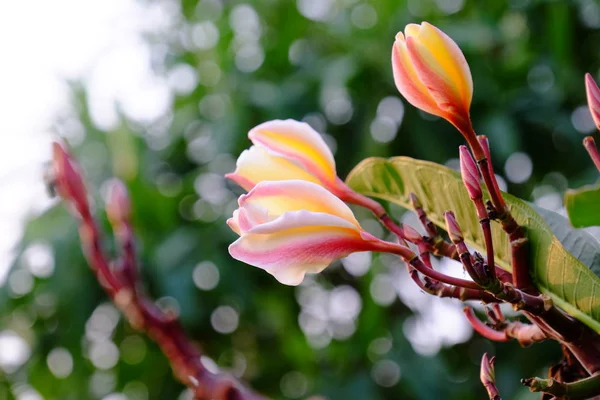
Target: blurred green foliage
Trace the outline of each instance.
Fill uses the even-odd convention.
[[[350,287],[360,294],[359,312],[351,336],[309,340],[300,325],[304,289],[281,286],[267,273],[230,259],[226,248],[236,237],[224,223],[241,191],[219,177],[233,170],[235,157],[250,144],[245,133],[258,123],[275,118],[306,119],[335,144],[338,173],[343,177],[363,157],[405,155],[452,165],[462,138],[444,121],[430,117],[407,105],[391,109],[404,113],[399,127],[381,120],[381,101],[390,96],[399,98],[392,79],[389,51],[395,34],[409,22],[429,21],[451,35],[463,49],[472,71],[475,89],[472,112],[476,129],[490,138],[496,171],[503,175],[506,161],[514,151],[527,153],[534,167],[523,183],[508,182],[509,191],[520,197],[555,208],[567,186],[575,187],[594,180],[594,170],[581,145],[582,133],[590,133],[589,118],[579,107],[585,104],[583,73],[597,74],[600,63],[600,7],[595,1],[493,0],[482,2],[459,0],[249,0],[182,0],[179,11],[185,24],[207,23],[217,29],[218,43],[205,50],[183,45],[178,31],[170,37],[148,37],[154,51],[162,52],[167,70],[186,64],[199,73],[198,85],[188,94],[177,96],[169,114],[147,125],[134,122],[124,113],[122,126],[108,132],[98,128],[90,117],[86,90],[74,83],[86,138],[73,149],[85,168],[98,215],[107,234],[106,251],[115,252],[100,201],[101,184],[113,174],[123,179],[131,192],[141,272],[150,294],[165,303],[178,305],[187,332],[218,365],[239,375],[259,391],[275,398],[305,398],[316,394],[335,399],[480,399],[486,395],[478,380],[479,360],[484,350],[498,355],[497,376],[501,393],[508,399],[537,398],[520,387],[519,378],[539,374],[559,358],[558,346],[546,343],[522,350],[514,343],[495,345],[475,336],[464,343],[444,347],[435,355],[420,355],[406,338],[413,314],[398,298],[387,306],[374,300],[372,283],[379,275],[400,276],[403,266],[380,256],[365,275],[357,278],[336,263],[308,286],[317,294]],[[19,256],[0,294],[0,328],[23,336],[32,351],[23,367],[0,373],[0,399],[10,399],[32,387],[46,399],[100,399],[111,393],[124,393],[128,399],[176,399],[185,389],[173,379],[167,363],[154,344],[119,319],[85,263],[78,242],[76,224],[60,203],[28,225]],[[55,271],[48,277],[35,277],[32,288],[19,292],[14,286],[34,262],[26,254],[31,245],[50,246]],[[232,333],[218,333],[219,306],[233,307],[240,323]],[[432,337],[465,323],[447,319],[428,328]],[[74,362],[67,377],[57,377],[56,367],[69,361],[54,349],[65,348]],[[210,290],[200,290],[193,279],[214,278],[214,270],[211,263],[218,269],[218,284]],[[247,50],[247,39],[259,48]],[[316,313],[328,313],[327,302]],[[371,217],[359,211],[363,223]],[[364,226],[378,229],[373,220]]]

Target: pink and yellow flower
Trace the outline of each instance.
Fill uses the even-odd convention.
[[[395,42],[392,49],[392,62],[394,78],[397,87],[401,94],[414,106],[427,112],[444,118],[461,130],[468,130],[470,126],[469,111],[472,98],[473,86],[471,74],[465,58],[460,49],[454,41],[442,31],[427,22],[420,24],[407,24],[404,33],[400,32],[396,35]]]
[[[308,124],[289,119],[268,121],[257,126],[250,131],[248,135],[254,146],[242,153],[238,159],[235,172],[225,176],[237,183],[246,190],[250,190],[261,181],[271,181],[297,179],[315,183],[320,185],[335,193],[340,193],[345,186],[337,176],[334,158],[329,148],[318,132],[311,128]]]
[[[239,207],[226,223],[241,237],[228,247],[233,258],[263,269],[274,276],[281,283],[289,285],[297,285],[302,282],[306,273],[319,273],[333,261],[357,251],[376,250],[380,241],[362,229],[348,206],[326,189],[315,183],[301,180],[288,180],[284,181],[264,181],[259,183],[247,194],[240,197],[238,201]]]

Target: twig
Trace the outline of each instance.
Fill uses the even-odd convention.
[[[486,186],[490,194],[494,217],[500,222],[502,228],[509,237],[511,248],[511,258],[513,282],[516,288],[524,290],[530,293],[539,293],[534,286],[529,272],[528,253],[528,240],[522,227],[518,225],[507,206],[503,198],[491,164],[491,156],[487,137],[482,135],[478,137],[478,142],[486,157],[477,161]]]
[[[535,314],[540,314],[546,312],[552,307],[552,303],[549,297],[544,295],[537,296],[531,295],[515,287],[510,282],[503,283],[498,280],[494,270],[483,263],[483,258],[479,255],[471,256],[465,243],[462,232],[452,212],[447,212],[444,214],[449,235],[457,250],[461,261],[467,272],[471,277],[479,286],[492,294],[497,298],[513,304],[513,307],[518,310],[527,310]]]
[[[452,244],[445,241],[439,234],[436,226],[428,217],[426,212],[423,207],[421,202],[416,195],[417,194],[411,192],[409,195],[411,204],[417,215],[422,225],[425,229],[434,249],[434,254],[447,257],[453,259],[458,260],[458,255],[455,248]]]
[[[548,338],[544,332],[536,325],[522,323],[518,321],[514,321],[506,323],[502,321],[492,320],[493,325],[500,325],[497,327],[492,327],[484,323],[475,315],[474,310],[470,307],[465,307],[463,311],[468,321],[476,332],[484,337],[497,342],[505,342],[515,338],[522,347],[528,347],[534,343],[542,341]]]
[[[410,276],[420,289],[427,293],[443,298],[454,298],[462,301],[477,300],[487,304],[497,302],[499,301],[491,295],[483,291],[479,290],[449,285],[443,283],[432,279],[428,277],[424,277],[421,281],[418,271],[412,267],[407,263],[407,268]]]
[[[460,146],[459,149],[460,164],[462,180],[470,198],[474,203],[484,237],[487,258],[486,263],[494,268],[489,269],[493,278],[496,275],[495,270],[494,250],[490,222],[483,200],[483,195],[480,184],[479,171],[475,162],[468,150],[465,146]]]
[[[529,388],[532,392],[541,392],[550,394],[558,398],[567,398],[570,400],[585,399],[600,394],[600,373],[574,382],[565,383],[558,381],[552,378],[547,379],[539,378],[534,378],[522,379],[521,383]]]
[[[466,306],[462,309],[468,321],[475,331],[484,337],[490,340],[498,342],[506,342],[510,340],[510,338],[505,331],[499,331],[483,323],[475,314],[471,307]]]
[[[161,309],[142,292],[140,283],[136,281],[133,236],[129,221],[129,202],[124,186],[114,182],[108,197],[107,212],[123,250],[122,266],[110,269],[110,263],[101,248],[101,236],[89,209],[85,187],[78,167],[74,160],[60,144],[54,143],[52,175],[57,191],[80,222],[80,236],[83,249],[89,264],[101,285],[132,326],[136,329],[145,331],[159,346],[169,361],[176,377],[193,391],[196,400],[214,400],[259,400],[264,398],[244,386],[232,376],[224,373],[213,373],[202,364],[200,352],[187,337],[181,325],[174,315]]]

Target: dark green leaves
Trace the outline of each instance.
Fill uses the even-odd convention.
[[[600,276],[600,244],[586,232],[574,230],[562,216],[543,209],[543,217],[525,202],[507,194],[505,198],[516,221],[527,229],[527,235],[530,241],[530,253],[531,273],[539,290],[550,295],[556,304],[595,330],[600,331]],[[466,241],[480,251],[484,251],[484,242],[476,214],[458,173],[446,167],[434,163],[402,157],[388,159],[372,158],[363,161],[348,176],[347,183],[355,190],[365,195],[396,203],[406,208],[411,208],[408,196],[412,191],[418,196],[432,221],[438,226],[445,227],[443,213],[448,210],[454,211]],[[510,243],[498,224],[494,224],[492,228],[495,254],[498,262],[503,268],[510,271]]]

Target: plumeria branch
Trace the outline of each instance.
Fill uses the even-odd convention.
[[[409,196],[411,204],[417,215],[428,236],[427,241],[431,242],[433,249],[432,253],[435,255],[446,257],[453,259],[458,260],[458,254],[453,244],[449,243],[442,238],[435,225],[428,217],[426,211],[425,211],[421,202],[415,193],[410,193]]]
[[[129,218],[131,209],[125,186],[120,182],[115,180],[111,182],[107,198],[106,211],[122,251],[120,262],[115,265],[110,263],[101,246],[102,239],[97,225],[90,212],[87,192],[78,165],[61,144],[53,143],[53,162],[50,174],[53,186],[69,208],[72,214],[80,223],[79,231],[84,253],[92,270],[96,275],[102,287],[134,328],[146,332],[159,346],[171,364],[175,376],[191,390],[196,400],[215,400],[259,400],[264,398],[247,388],[231,375],[218,372],[213,372],[205,367],[202,361],[202,354],[186,335],[183,328],[173,313],[161,309],[145,294],[137,277],[133,234]]]
[[[536,325],[523,323],[518,321],[507,322],[495,320],[490,317],[491,326],[482,322],[475,314],[471,307],[465,307],[463,311],[468,321],[476,332],[493,341],[500,342],[506,342],[512,339],[516,339],[522,347],[528,347],[534,343],[542,341],[548,338],[544,332]]]
[[[477,300],[486,303],[492,303],[500,301],[485,291],[456,286],[448,285],[425,276],[421,279],[417,270],[409,264],[406,264],[410,277],[420,289],[427,293],[443,298],[454,298],[462,301]]]
[[[528,240],[522,227],[520,227],[512,215],[503,198],[491,163],[491,157],[489,144],[486,136],[479,136],[478,141],[486,157],[487,162],[483,163],[478,161],[479,167],[492,201],[493,209],[491,212],[493,219],[497,219],[500,223],[504,232],[508,235],[511,247],[511,263],[513,271],[513,284],[518,288],[533,293],[537,293],[530,276],[528,260]]]
[[[587,399],[598,394],[600,390],[600,373],[571,383],[566,383],[558,381],[553,378],[544,379],[542,378],[530,378],[522,380],[522,384],[528,387],[533,392],[541,392],[549,394],[558,399],[568,399],[572,400]]]

